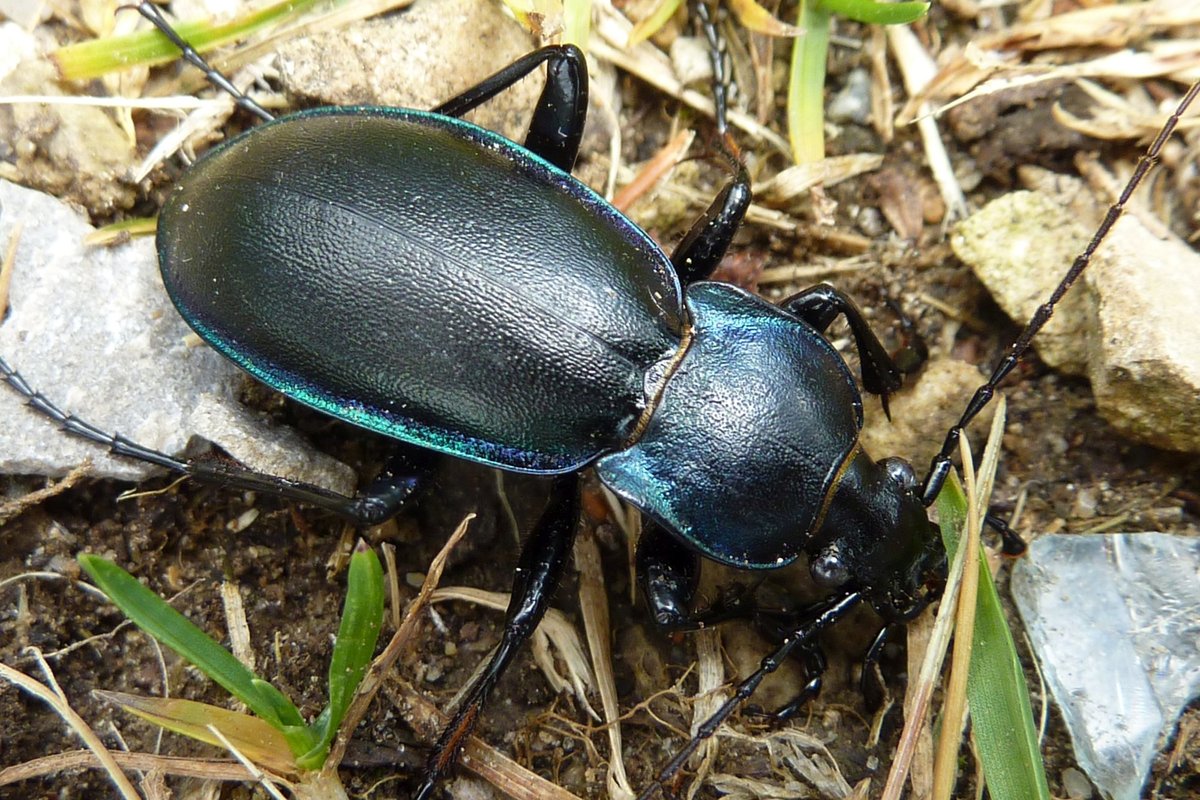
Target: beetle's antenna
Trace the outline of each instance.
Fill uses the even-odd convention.
[[[728,717],[751,696],[761,682],[781,665],[796,647],[813,640],[821,631],[837,622],[862,600],[862,594],[857,591],[849,591],[820,602],[813,609],[813,613],[791,631],[778,648],[763,659],[758,669],[739,684],[733,695],[713,714],[699,726],[696,733],[660,772],[654,781],[639,794],[637,800],[648,800],[671,779],[705,740],[711,737]]]
[[[238,106],[268,122],[274,119],[274,116],[261,107],[258,103],[239,90],[219,71],[213,67],[187,42],[179,34],[164,17],[158,7],[148,0],[140,0],[134,8],[157,29],[176,47],[180,50],[184,60],[203,72],[207,80],[214,86],[224,91],[232,97]]]
[[[1040,306],[1002,360],[997,364],[988,380],[977,389],[959,420],[948,432],[940,452],[933,458],[922,488],[922,502],[927,507],[933,504],[951,468],[951,455],[957,448],[962,431],[990,402],[998,385],[1009,373],[1028,350],[1033,339],[1051,317],[1056,305],[1088,266],[1094,253],[1123,213],[1126,205],[1146,174],[1158,161],[1165,143],[1173,133],[1182,116],[1200,91],[1200,81],[1191,86],[1149,147],[1139,160],[1133,174],[1117,199],[1109,208],[1103,220],[1087,246],[1075,260],[1070,269],[1046,302]]]

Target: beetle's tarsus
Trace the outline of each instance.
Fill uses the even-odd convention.
[[[166,20],[158,7],[148,0],[127,6],[135,9],[170,41],[173,45],[179,49],[184,60],[203,72],[208,81],[216,87],[230,95],[238,106],[266,121],[274,120],[274,116],[261,107],[258,103],[235,87],[227,77],[213,67],[189,44],[179,36]]]

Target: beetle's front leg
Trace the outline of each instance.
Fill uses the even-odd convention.
[[[694,611],[689,608],[699,583],[700,573],[700,555],[656,523],[645,521],[637,546],[636,561],[639,586],[656,625],[667,631],[687,631],[700,629],[733,619],[753,618],[755,611],[753,601],[743,594],[721,599],[706,608]]]
[[[846,615],[862,598],[858,591],[848,590],[810,606],[806,617],[799,621],[788,631],[779,647],[763,659],[758,669],[740,683],[731,697],[712,715],[700,725],[693,737],[658,774],[654,781],[638,795],[638,800],[649,800],[659,788],[664,788],[672,777],[696,751],[704,740],[712,736],[733,711],[748,699],[767,676],[777,670],[780,665],[797,647],[804,648],[815,640],[816,636]]]
[[[822,334],[839,314],[844,315],[851,328],[860,357],[863,387],[869,392],[879,395],[885,412],[889,414],[887,400],[889,394],[899,389],[902,384],[901,372],[852,300],[842,292],[827,284],[820,284],[802,291],[783,301],[781,307],[801,318]]]
[[[546,84],[540,97],[524,145],[531,151],[567,172],[573,168],[578,152],[587,112],[588,82],[586,59],[577,46],[567,44],[542,48],[521,58],[483,81],[433,109],[435,113],[458,117],[470,111],[516,83],[543,63],[547,64]]]
[[[558,586],[574,541],[579,513],[578,473],[574,473],[555,480],[549,504],[523,547],[514,579],[501,640],[483,672],[479,674],[466,692],[451,721],[441,734],[428,762],[423,783],[414,796],[414,800],[426,800],[449,768],[456,762],[462,747],[475,728],[490,693],[520,648],[531,635],[543,617]]]

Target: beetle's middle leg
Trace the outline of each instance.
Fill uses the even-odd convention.
[[[656,523],[644,519],[642,532],[637,545],[636,566],[638,584],[655,625],[666,631],[694,631],[730,620],[753,618],[755,609],[754,602],[743,595],[733,595],[719,599],[707,607],[693,611],[691,604],[699,584],[700,574],[700,554]]]
[[[425,800],[430,797],[440,779],[454,764],[462,747],[477,725],[482,709],[494,687],[521,647],[532,634],[544,615],[557,588],[573,545],[579,516],[579,483],[578,472],[555,479],[549,504],[522,549],[513,583],[510,602],[506,614],[502,638],[483,672],[479,674],[466,692],[451,721],[443,731],[430,757],[422,785],[414,795],[414,800]]]
[[[777,670],[780,665],[794,650],[808,646],[818,634],[845,616],[863,598],[857,590],[846,590],[806,608],[806,615],[786,632],[779,647],[763,659],[758,669],[739,684],[734,693],[717,711],[700,725],[695,735],[658,774],[653,782],[638,795],[638,800],[648,800],[660,787],[664,787],[676,772],[683,766],[704,740],[710,738],[730,715],[749,698],[767,676]]]
[[[687,631],[700,629],[736,619],[748,619],[778,646],[800,619],[808,616],[809,608],[797,613],[780,613],[761,610],[749,595],[738,595],[719,599],[711,605],[698,610],[689,608],[699,583],[700,559],[696,552],[655,523],[645,522],[636,555],[639,586],[657,627],[667,631]],[[784,706],[767,714],[773,721],[782,722],[792,717],[819,693],[827,662],[818,645],[810,642],[803,645],[793,655],[801,659],[806,672],[806,684],[798,694]]]

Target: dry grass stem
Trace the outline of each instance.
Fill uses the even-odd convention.
[[[869,153],[858,153],[828,157],[816,162],[795,165],[784,170],[754,187],[752,195],[756,198],[781,205],[807,199],[809,191],[818,186],[829,187],[862,174],[876,170],[883,164],[883,156]]]
[[[460,761],[461,765],[490,783],[513,800],[580,800],[577,796],[525,768],[473,735],[466,741]],[[424,738],[435,739],[449,718],[426,700],[406,681],[396,679],[387,683],[383,690],[408,725]]]
[[[929,798],[932,792],[933,780],[934,748],[933,721],[930,715],[925,715],[917,726],[909,775],[909,781],[914,797]],[[907,626],[907,670],[910,675],[920,674],[924,656],[933,640],[935,622],[931,614],[923,614]],[[914,692],[908,691],[905,697],[903,707],[905,720],[913,717],[915,713],[913,707],[916,697]]]
[[[927,116],[917,121],[927,161],[947,210],[943,223],[947,224],[966,216],[966,199],[956,177],[946,148],[934,120]],[[936,70],[935,63],[913,31],[905,26],[893,25],[887,27],[886,33],[902,75],[906,90],[910,96],[916,96],[934,77]]]
[[[878,267],[873,260],[856,256],[827,263],[786,265],[766,268],[760,276],[758,282],[760,286],[781,283],[809,283],[828,276],[855,273]]]
[[[6,315],[8,307],[10,286],[23,225],[19,222],[13,226],[3,260],[0,264],[0,320]]]
[[[241,594],[238,587],[235,583],[225,580],[218,586],[226,620],[226,626],[230,639],[230,649],[234,656],[252,672],[256,671],[256,660],[251,640],[250,631]]]
[[[61,479],[53,482],[41,489],[37,490],[0,504],[0,526],[28,509],[37,506],[46,500],[58,495],[72,487],[91,472],[92,464],[91,459],[87,459],[77,466]],[[0,294],[4,287],[0,286]]]
[[[240,764],[224,759],[210,759],[155,755],[147,753],[110,752],[110,756],[122,769],[142,772],[156,770],[169,775],[215,781],[253,781],[253,774]],[[42,757],[0,769],[0,787],[35,778],[50,776],[63,771],[102,768],[102,763],[91,750],[76,750]]]
[[[266,793],[276,800],[285,800],[284,796],[275,785],[275,781],[249,759],[214,725],[209,725],[208,729],[210,734],[219,741],[238,763],[242,765],[252,776],[252,781],[262,788]]]
[[[575,543],[574,560],[580,574],[579,585],[580,605],[592,663],[601,700],[609,743],[610,756],[606,779],[609,800],[625,800],[635,797],[625,769],[621,730],[619,722],[620,712],[612,665],[611,630],[607,598],[599,549],[592,528],[586,525]]]
[[[706,93],[684,87],[676,76],[669,57],[650,42],[642,42],[630,48],[627,42],[633,24],[610,5],[599,6],[599,16],[588,49],[594,56],[615,66],[653,86],[663,93],[711,117],[714,113],[713,102]],[[729,122],[754,138],[785,154],[791,152],[786,141],[776,133],[760,123],[751,115],[730,108],[728,115]]]
[[[738,732],[723,726],[716,735],[722,738],[749,743],[759,747],[765,746],[770,754],[772,763],[785,765],[790,772],[777,768],[783,782],[777,785],[787,786],[797,776],[816,789],[824,797],[848,797],[853,791],[841,771],[835,758],[820,738],[800,730],[788,729],[771,731],[763,735],[752,735]]]
[[[41,661],[51,688],[0,662],[0,676],[30,694],[47,703],[80,737],[115,785],[125,800],[140,800],[138,793],[110,752],[91,728],[71,707],[55,683],[46,663]]]
[[[186,95],[138,98],[114,96],[112,97],[27,94],[29,95],[0,95],[0,105],[33,104],[42,104],[52,106],[87,106],[105,108],[153,110],[161,111],[189,111],[208,108],[219,109],[229,105],[226,99],[218,98],[207,99]]]
[[[679,164],[690,148],[695,136],[695,132],[687,129],[680,131],[650,159],[642,164],[634,176],[612,199],[612,206],[625,213],[640,199],[669,178],[671,171]]]
[[[916,680],[910,683],[905,703],[906,713],[905,724],[880,800],[899,800],[917,745],[925,718],[929,714],[932,697],[950,641],[964,568],[966,548],[959,547],[950,566],[947,582],[937,614],[929,646],[924,653]]]
[[[1006,399],[1000,394],[978,476],[974,471],[970,445],[965,436],[960,439],[960,451],[964,469],[968,507],[966,529],[959,545],[959,550],[964,550],[963,575],[958,595],[954,647],[942,718],[941,732],[934,764],[934,800],[948,800],[952,795],[957,774],[958,757],[967,715],[967,683],[972,651],[979,572],[980,539],[997,468],[1006,412]]]

